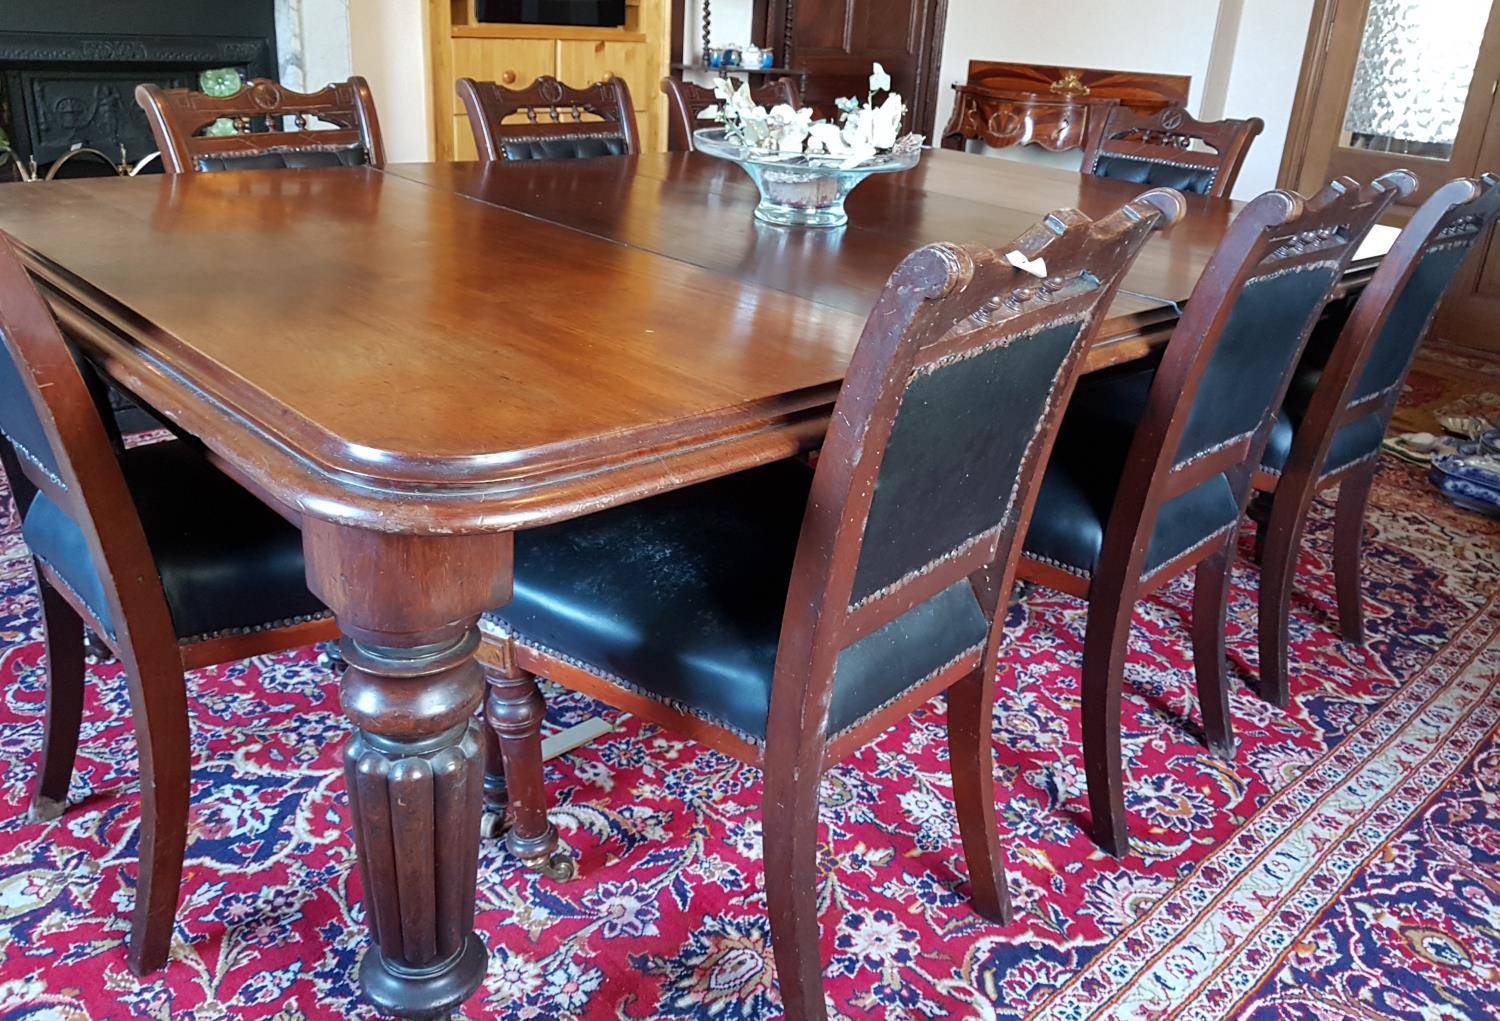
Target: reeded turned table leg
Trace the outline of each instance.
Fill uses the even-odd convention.
[[[306,521],[304,531],[309,585],[339,616],[346,668],[341,685],[342,704],[356,730],[345,750],[345,771],[372,943],[359,968],[364,996],[380,1009],[405,1018],[445,1018],[476,990],[485,972],[488,953],[473,928],[484,776],[483,732],[475,714],[483,697],[484,681],[476,660],[478,614],[509,599],[510,537],[505,535],[419,537],[383,534]]]

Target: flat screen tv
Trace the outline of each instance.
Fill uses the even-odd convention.
[[[605,27],[617,27],[625,24],[625,0],[476,0],[476,14],[479,21],[489,23],[508,23]]]

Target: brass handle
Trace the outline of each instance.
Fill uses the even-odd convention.
[[[506,70],[501,76],[501,81],[505,84],[513,84],[516,80],[516,75],[514,71],[510,70]]]

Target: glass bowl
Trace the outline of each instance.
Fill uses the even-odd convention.
[[[907,171],[918,164],[922,152],[917,150],[876,157],[849,168],[843,167],[841,158],[800,154],[787,156],[750,149],[724,139],[724,128],[704,128],[694,132],[695,148],[700,152],[733,162],[741,166],[756,184],[761,197],[754,215],[760,220],[774,224],[794,226],[837,227],[848,222],[844,200],[856,186],[871,174]]]

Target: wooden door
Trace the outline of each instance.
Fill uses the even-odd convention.
[[[1492,0],[1318,0],[1306,51],[1302,83],[1283,166],[1282,181],[1309,195],[1335,175],[1348,175],[1364,182],[1392,169],[1407,168],[1419,175],[1420,187],[1404,204],[1415,207],[1448,179],[1475,173],[1500,79],[1500,4]]]
[[[1404,222],[1413,207],[1454,177],[1500,172],[1500,0],[1317,0],[1304,56],[1304,66],[1281,171],[1280,183],[1311,195],[1333,176],[1346,174],[1364,182],[1392,169],[1410,169],[1419,177],[1419,189],[1386,217],[1389,222]],[[1480,244],[1440,309],[1432,336],[1500,353],[1500,244],[1493,236]]]
[[[847,96],[865,100],[872,63],[880,62],[892,78],[892,89],[901,94],[909,110],[910,127],[931,137],[935,108],[936,74],[941,52],[941,37],[946,15],[946,0],[784,0],[770,5],[769,26],[782,25],[790,30],[789,65],[806,73],[804,101],[824,115],[834,115],[834,99]],[[772,39],[784,33],[767,32]]]
[[[1432,336],[1489,352],[1500,358],[1500,232],[1492,226],[1488,237],[1478,243],[1441,306],[1432,330]],[[1477,172],[1500,174],[1500,103],[1496,103],[1481,145]]]

